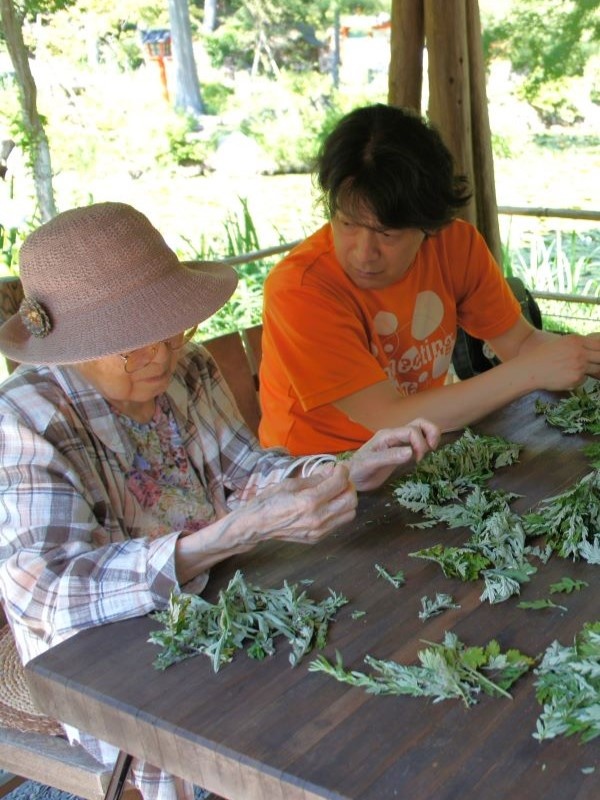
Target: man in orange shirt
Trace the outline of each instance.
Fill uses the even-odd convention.
[[[391,106],[377,105],[358,108],[343,118],[326,140],[319,157],[317,174],[330,222],[290,252],[265,280],[262,359],[260,380],[263,417],[259,433],[263,446],[283,445],[295,454],[355,450],[378,429],[403,425],[418,416],[430,419],[443,430],[459,429],[520,396],[537,389],[560,390],[578,386],[588,375],[600,378],[600,334],[559,336],[535,329],[521,314],[521,309],[479,232],[471,225],[454,217],[470,198],[466,178],[454,174],[452,158],[437,132],[415,113]],[[445,384],[459,325],[475,337],[486,340],[502,364],[462,383]]]

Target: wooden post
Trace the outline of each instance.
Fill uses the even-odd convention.
[[[455,160],[458,171],[467,175],[473,191],[473,199],[460,215],[477,226],[499,264],[502,258],[486,86],[486,80],[478,0],[392,0],[391,16],[392,22],[388,101],[392,105],[411,107],[421,112],[424,50],[427,45],[429,101],[428,117],[438,129]]]
[[[438,128],[454,157],[458,172],[466,174],[472,184],[474,173],[474,162],[473,158],[468,45],[465,0],[447,0],[443,3],[433,0],[425,0],[425,31],[428,53],[429,83],[429,119]],[[474,193],[473,201],[460,212],[462,217],[475,224],[477,219],[477,199]]]
[[[477,199],[477,227],[483,235],[497,262],[502,266],[502,247],[499,226],[491,132],[489,120],[486,86],[486,74],[483,51],[481,27],[478,0],[466,0],[467,35],[470,67],[470,84],[473,156],[474,167],[473,186]]]
[[[164,57],[160,55],[156,57],[156,59],[158,64],[161,83],[163,97],[167,103],[170,101],[167,78],[165,62]]]
[[[425,41],[423,0],[392,0],[391,17],[391,35],[390,42],[391,54],[388,81],[388,101],[390,105],[412,108],[421,111],[423,76],[423,57]]]

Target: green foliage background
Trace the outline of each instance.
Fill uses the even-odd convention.
[[[49,135],[59,209],[105,199],[122,199],[140,207],[168,237],[182,257],[220,258],[304,236],[323,219],[312,195],[309,174],[318,145],[341,114],[360,104],[387,100],[387,74],[370,74],[361,81],[343,79],[336,88],[329,72],[319,70],[317,43],[330,39],[336,13],[389,12],[389,0],[356,3],[349,0],[231,0],[219,3],[219,25],[213,33],[203,30],[203,0],[190,4],[199,75],[207,116],[179,115],[161,96],[157,64],[145,56],[139,32],[169,26],[168,5],[129,0],[107,5],[103,0],[29,0],[19,6],[31,22],[24,27],[39,85],[38,102]],[[600,164],[600,135],[589,128],[579,131],[580,120],[600,97],[599,0],[481,0],[486,55],[492,79],[498,63],[508,64],[509,110],[500,114],[490,105],[499,199],[518,196],[516,204],[600,207],[592,175]],[[599,293],[600,245],[597,229],[588,224],[559,236],[547,221],[535,233],[512,220],[505,232],[506,269],[524,277],[526,284],[550,291]],[[20,241],[37,221],[27,168],[12,171],[13,184],[0,186],[18,202],[20,216],[16,228],[7,218],[0,196],[0,268],[15,271]],[[228,307],[210,323],[216,332],[259,321],[262,281],[274,259],[240,267],[240,289]],[[269,174],[224,176],[214,171],[213,159],[227,137],[240,132],[261,146],[269,161]],[[0,131],[8,131],[23,152],[26,146],[11,70],[0,70]],[[277,69],[267,58],[255,59],[258,37],[263,35],[270,48]],[[548,199],[549,174],[557,200]],[[174,65],[166,63],[170,82]]]

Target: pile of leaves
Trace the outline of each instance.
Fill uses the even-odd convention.
[[[462,547],[448,547],[438,544],[414,552],[410,555],[439,563],[446,577],[469,581],[483,579],[486,585],[480,599],[494,603],[501,602],[520,592],[520,587],[536,570],[527,557],[535,551],[526,545],[526,537],[520,517],[510,510],[510,503],[517,495],[489,488],[484,485],[497,469],[517,462],[521,446],[499,437],[474,434],[469,428],[459,439],[428,455],[418,467],[395,486],[393,495],[401,505],[424,516],[425,521],[412,524],[414,528],[427,528],[442,522],[450,528],[465,527],[473,531],[470,538]]]
[[[546,499],[540,503],[537,509],[523,516],[523,525],[528,536],[544,536],[548,546],[562,558],[582,559],[591,564],[600,564],[600,470],[595,470],[585,476],[563,493]]]
[[[164,648],[154,662],[155,667],[162,670],[173,664],[198,654],[206,654],[211,660],[216,673],[222,664],[231,661],[235,652],[246,646],[248,655],[253,658],[261,659],[275,652],[274,638],[282,635],[291,647],[290,662],[294,667],[310,649],[324,647],[329,623],[339,608],[348,602],[345,598],[330,591],[330,596],[321,602],[312,601],[297,585],[289,585],[286,581],[281,588],[264,590],[246,582],[241,572],[237,571],[225,589],[220,591],[217,602],[213,604],[197,595],[181,593],[172,595],[167,609],[157,612],[152,616],[164,626],[150,635],[149,641]]]
[[[442,643],[425,642],[430,646],[418,653],[419,665],[405,665],[389,660],[380,660],[367,655],[364,662],[376,673],[370,675],[357,671],[349,671],[344,668],[341,656],[337,653],[336,664],[331,664],[323,655],[309,663],[309,671],[326,673],[341,682],[364,689],[368,693],[383,695],[409,695],[415,697],[431,697],[435,702],[454,698],[461,699],[467,707],[474,704],[481,692],[493,696],[511,697],[508,688],[533,665],[535,660],[513,648],[502,654],[496,640],[491,640],[485,647],[475,646],[467,647],[452,632],[446,632]]]
[[[472,429],[466,428],[462,435],[455,441],[427,454],[412,472],[394,484],[394,495],[399,503],[408,509],[418,512],[425,512],[430,506],[440,506],[459,497],[471,488],[482,485],[494,475],[494,470],[516,463],[522,446],[500,437],[473,433]]]
[[[411,556],[425,559],[438,563],[446,577],[459,579],[463,581],[474,581],[480,579],[484,580],[484,589],[480,597],[481,602],[499,603],[520,592],[521,585],[529,581],[536,568],[529,560],[529,556],[534,554],[543,559],[547,556],[543,551],[527,546],[525,533],[519,517],[508,510],[495,513],[485,518],[484,522],[461,547],[455,547],[438,544],[412,552]]]
[[[563,646],[556,641],[547,648],[539,665],[533,672],[537,677],[535,683],[537,700],[544,707],[537,722],[534,737],[539,740],[552,739],[559,735],[579,735],[583,743],[600,735],[600,622],[586,623],[576,637],[572,646]]]
[[[555,403],[545,402],[539,399],[535,402],[535,410],[537,414],[544,414],[546,421],[551,425],[559,428],[568,434],[588,432],[594,435],[600,435],[600,380],[588,379],[584,385],[570,392],[568,397],[562,399]]]

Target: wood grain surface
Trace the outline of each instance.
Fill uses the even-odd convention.
[[[197,656],[159,673],[152,665],[159,649],[146,641],[157,622],[142,617],[86,631],[32,661],[27,668],[33,694],[44,711],[231,800],[393,800],[431,800],[527,798],[549,800],[591,800],[600,796],[600,740],[583,745],[576,739],[563,737],[541,743],[532,737],[541,709],[534,697],[534,676],[530,673],[512,687],[513,700],[485,696],[469,709],[456,699],[436,703],[422,698],[373,696],[320,673],[308,673],[309,654],[295,669],[289,665],[287,643],[279,642],[277,655],[257,663],[241,652],[215,675],[208,658]],[[205,595],[212,600],[239,567],[249,581],[265,588],[311,578],[310,596],[321,599],[332,589],[350,599],[333,622],[324,654],[331,660],[339,649],[346,667],[365,671],[364,655],[414,664],[425,640],[438,643],[449,629],[468,645],[483,644],[496,637],[503,650],[513,646],[533,656],[541,654],[554,639],[568,646],[585,621],[600,619],[599,567],[554,557],[524,585],[520,596],[496,605],[481,602],[482,581],[467,583],[445,578],[437,564],[409,556],[411,552],[438,543],[461,544],[470,534],[463,529],[414,530],[406,524],[417,519],[395,503],[390,487],[361,498],[358,519],[316,546],[269,543],[246,555],[233,558],[214,569]],[[534,396],[529,396],[473,426],[474,431],[499,434],[524,445],[519,464],[497,471],[491,484],[523,495],[512,506],[522,514],[544,498],[564,490],[591,469],[580,448],[593,437],[563,435],[534,413]],[[569,608],[538,611],[517,608],[518,601],[548,597],[550,584],[566,576],[587,580],[589,586],[557,601]],[[449,592],[460,607],[423,622],[419,618],[422,596]],[[405,573],[406,584],[398,589],[377,575],[374,564]],[[367,612],[360,619],[352,619],[353,611]]]

